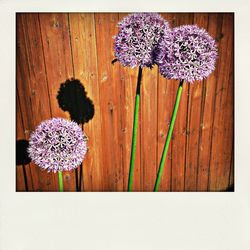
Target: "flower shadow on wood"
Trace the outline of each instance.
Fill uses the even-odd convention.
[[[71,120],[76,122],[80,125],[81,124],[83,130],[83,125],[91,120],[94,116],[95,111],[93,102],[88,96],[87,98],[87,93],[82,83],[77,79],[71,78],[73,79],[68,79],[63,83],[60,86],[57,96],[58,103],[61,109],[65,111],[69,112]],[[82,178],[82,164],[80,165],[79,174],[77,169],[75,170],[76,178],[76,190],[79,191],[81,190],[83,176]]]
[[[16,141],[16,166],[21,165],[23,170],[23,174],[25,186],[25,190],[28,191],[28,185],[27,176],[26,172],[25,165],[29,164],[31,161],[31,160],[28,154],[27,149],[29,145],[29,142],[26,140],[23,139],[21,140]]]
[[[16,165],[25,165],[30,163],[31,161],[31,160],[28,154],[27,149],[29,144],[27,140],[19,140],[17,141],[16,142]]]
[[[87,93],[83,85],[79,80],[75,79],[68,79],[68,80],[60,85],[60,88],[58,92],[57,98],[60,108],[64,111],[68,111],[70,115],[71,119],[79,124],[83,124],[88,122],[93,118],[95,110],[94,109],[94,105],[92,101],[88,96],[87,98]]]

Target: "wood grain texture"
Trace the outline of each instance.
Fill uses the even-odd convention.
[[[94,14],[70,14],[69,18],[70,20],[71,39],[75,78],[80,80],[83,84],[88,97],[94,102],[94,118],[84,125],[84,129],[89,139],[88,145],[89,149],[87,156],[83,164],[83,182],[85,191],[97,191],[103,189],[103,168],[101,167],[102,157],[102,149],[99,145],[101,144],[101,120],[99,90],[99,85],[97,69],[97,55],[96,46],[95,19]]]
[[[154,188],[157,170],[158,169],[157,164],[157,87],[158,77],[157,72],[157,68],[153,66],[153,69],[144,68],[142,74],[141,99],[141,145],[143,145],[141,149],[141,167],[143,170],[143,191],[152,191]]]
[[[32,190],[32,187],[29,185],[28,187],[25,183],[25,178],[27,178],[27,176],[25,177],[26,172],[24,169],[24,168],[23,164],[20,164],[16,166],[16,190],[19,191],[27,191]],[[17,92],[16,99],[16,117],[17,125],[16,127],[17,143],[21,140],[25,140],[24,131],[23,127],[22,116],[20,108],[20,104],[18,94]],[[32,179],[30,175],[28,179],[30,183]],[[18,150],[18,149],[19,148],[15,149]],[[18,161],[17,163],[19,163]],[[17,153],[18,155],[18,152]]]
[[[173,111],[176,94],[178,83],[178,81],[174,80],[167,80],[159,74],[158,83],[158,98],[157,96],[158,106],[157,110],[158,114],[158,120],[157,135],[158,133],[157,141],[158,145],[157,146],[157,169],[160,164],[161,158],[167,135]],[[159,187],[159,191],[171,191],[172,187],[172,146],[173,140],[171,140],[167,154],[166,160],[163,173],[161,182]],[[169,23],[171,27],[176,27],[176,14],[168,14],[164,13],[163,16]]]
[[[216,91],[217,79],[219,72],[218,65],[215,70],[204,82],[202,105],[202,110],[200,126],[201,126],[200,130],[199,151],[198,167],[197,186],[197,190],[204,191],[208,191],[209,175],[210,162],[211,148],[213,126],[215,107],[215,95]],[[209,14],[209,20],[207,29],[210,35],[218,40],[220,38],[221,34],[222,16],[219,14]],[[219,42],[218,48],[220,52]]]
[[[84,87],[88,97],[94,104],[94,117],[82,126],[89,139],[89,150],[82,164],[82,170],[63,172],[64,187],[65,191],[76,191],[76,186],[81,182],[80,191],[127,191],[132,138],[133,118],[138,68],[123,67],[119,62],[111,63],[114,58],[114,36],[118,31],[117,23],[129,13],[31,13],[29,14],[17,14],[17,41],[16,74],[17,85],[16,98],[16,140],[28,140],[31,133],[41,121],[54,117],[70,118],[70,114],[59,107],[57,96],[60,86],[68,79],[77,78]],[[219,51],[216,69],[207,79],[199,83],[191,84],[184,83],[180,104],[165,164],[159,191],[224,191],[234,185],[234,47],[233,39],[234,31],[234,15],[229,13],[162,13],[163,17],[168,20],[171,27],[194,23],[208,30],[209,34],[216,39]],[[141,97],[133,187],[133,191],[153,191],[154,184],[167,134],[179,82],[163,78],[156,67],[151,70],[144,67],[142,76]],[[35,164],[31,163],[24,166],[17,166],[16,177],[16,191],[58,191],[58,175],[40,170]],[[25,185],[24,172],[27,178],[27,189]]]
[[[229,167],[231,163],[233,129],[233,78],[231,77],[233,64],[231,59],[233,55],[233,32],[230,32],[231,28],[233,25],[233,16],[229,14],[224,14],[223,17],[220,46],[218,66],[219,75],[218,73],[215,104],[213,131],[210,165],[209,189],[213,191],[224,190],[228,187],[228,180],[230,173],[230,169]]]
[[[196,191],[197,187],[198,161],[199,150],[200,134],[200,128],[199,124],[201,123],[201,117],[203,109],[203,99],[204,81],[200,81],[195,84],[190,84],[189,93],[188,103],[187,136],[186,152],[185,167],[185,191]],[[194,14],[194,23],[198,25],[198,26],[202,28],[207,29],[208,21],[208,14]]]
[[[71,79],[74,75],[73,70],[69,31],[68,14],[47,14],[39,14],[39,19],[41,32],[45,66],[46,66],[47,79],[49,90],[48,88],[50,103],[51,113],[52,117],[56,117],[69,118],[69,114],[60,109],[57,99],[57,95],[61,84],[65,82],[67,79]],[[69,172],[63,172],[64,187],[64,191],[76,191],[75,176],[74,170]],[[55,176],[55,180],[58,182],[57,176]]]
[[[17,85],[21,111],[22,111],[24,131],[27,137],[29,137],[30,132],[42,121],[51,117],[50,109],[50,105],[47,86],[46,77],[41,40],[39,22],[37,14],[27,14],[18,17],[17,22],[17,36],[19,40],[19,45],[17,48]],[[30,162],[33,185],[33,191],[54,191],[55,183],[54,175],[41,170],[34,164]]]
[[[181,98],[174,128],[173,132],[172,145],[172,191],[184,191],[185,187],[185,181],[186,155],[187,133],[187,125],[189,112],[188,108],[189,96],[189,91],[190,85],[184,82],[182,94]],[[179,14],[176,20],[176,26],[180,25],[189,24],[193,24],[193,14]],[[175,87],[177,89],[173,92],[177,93],[178,82]]]
[[[100,105],[102,108],[101,116],[102,134],[102,142],[105,142],[105,147],[103,147],[103,160],[102,165],[105,166],[104,171],[104,190],[109,191],[123,191],[123,163],[121,160],[121,147],[122,143],[121,132],[121,96],[120,66],[118,63],[113,66],[111,63],[114,58],[114,48],[113,37],[117,32],[118,14],[106,14],[99,13],[95,14],[96,30],[96,41],[98,64],[98,76],[100,96]]]

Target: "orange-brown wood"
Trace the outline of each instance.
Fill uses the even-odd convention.
[[[175,80],[167,80],[161,76],[159,77],[158,94],[158,127],[157,131],[158,135],[157,162],[157,168],[159,167],[163,150],[165,143],[171,119],[173,108],[174,103],[174,99],[176,95],[176,86],[179,83]],[[161,182],[159,187],[159,191],[171,191],[171,187],[172,153],[172,140],[169,146],[166,160]]]
[[[128,180],[131,155],[132,133],[133,129],[134,107],[135,103],[136,89],[138,73],[139,68],[133,69],[127,67],[121,69],[122,82],[123,86],[123,100],[122,109],[123,119],[122,117],[123,124],[122,131],[124,136],[123,139],[123,151],[124,173],[124,190],[127,190],[128,186]],[[140,101],[139,114],[139,118],[137,131],[136,146],[136,153],[133,182],[133,191],[141,191],[143,188],[143,174],[141,166],[141,118],[141,103]]]
[[[121,85],[120,76],[120,65],[118,64],[112,65],[111,63],[114,58],[114,46],[113,37],[117,32],[118,14],[103,14],[99,13],[95,14],[96,34],[96,41],[98,65],[98,76],[100,96],[100,105],[102,109],[101,114],[102,137],[101,139],[105,146],[103,148],[103,159],[102,166],[104,166],[104,190],[109,191],[123,191],[123,166],[124,164],[121,160],[122,144],[121,121],[121,93],[120,89]]]
[[[234,188],[234,148],[232,151],[232,156],[230,170],[230,175],[228,187],[232,189]]]
[[[175,80],[168,80],[159,74],[158,83],[158,98],[157,96],[158,104],[158,121],[157,132],[158,136],[157,141],[158,141],[157,148],[157,171],[160,164],[162,154],[166,139],[171,119],[176,95],[177,87],[179,83]],[[172,181],[172,140],[169,145],[163,173],[161,180],[160,186],[159,187],[159,191],[171,191]],[[174,28],[176,25],[176,14],[165,14],[161,15],[169,22],[170,28]]]
[[[217,66],[215,70],[206,80],[203,81],[203,92],[202,109],[200,127],[199,152],[198,165],[197,190],[202,191],[207,191],[208,189],[209,172],[210,162],[211,144],[213,129],[215,96],[216,90],[216,80],[219,72]],[[217,44],[220,52],[219,43],[219,38],[221,33],[222,17],[220,14],[209,14],[209,20],[207,29],[209,33],[213,38],[218,40]],[[218,60],[216,64],[218,65]]]
[[[26,187],[25,178],[27,179],[27,175],[25,170],[24,172],[24,168],[23,164],[21,164],[16,166],[16,191],[27,191],[32,190],[32,189],[31,185],[30,185]],[[17,142],[21,140],[25,140],[23,125],[22,120],[22,115],[20,110],[20,106],[19,101],[18,94],[17,92],[16,101],[16,120],[17,124],[16,129],[16,138]],[[32,180],[30,176],[29,176],[28,180],[30,184]],[[18,150],[18,148],[15,149]],[[26,178],[25,176],[26,174]]]
[[[200,81],[193,84],[190,84],[189,89],[188,107],[187,132],[186,154],[185,167],[185,191],[196,191],[197,187],[198,160],[199,147],[200,133],[200,129],[201,113],[203,110],[203,102],[202,98],[203,98],[204,81]],[[208,23],[208,14],[194,14],[194,23],[198,25],[201,28],[207,29]]]
[[[52,117],[60,117],[70,119],[69,114],[60,109],[57,99],[57,95],[61,84],[65,82],[67,79],[71,79],[74,75],[73,70],[71,50],[68,18],[68,14],[57,14],[43,13],[39,15],[40,26],[41,32],[45,65],[46,67],[47,79],[49,90],[50,104]],[[76,191],[75,176],[75,172],[73,169],[72,171],[63,173],[64,191]],[[58,184],[58,178],[56,173],[55,178]]]
[[[81,191],[127,191],[132,137],[134,107],[138,68],[123,67],[119,62],[111,63],[115,57],[113,36],[118,32],[117,23],[128,13],[39,13],[29,14],[17,14],[17,65],[16,69],[17,83],[17,135],[16,140],[29,139],[30,134],[41,121],[55,116],[70,119],[70,115],[59,107],[57,96],[61,83],[72,78],[79,79],[93,103],[95,112],[93,118],[82,126],[89,139],[89,151],[83,162],[82,177],[79,170],[63,173],[64,191],[76,191],[76,184],[81,182]],[[208,30],[209,34],[218,41],[219,55],[215,71],[204,82],[191,84],[184,83],[181,100],[165,165],[159,191],[224,191],[234,184],[233,136],[234,110],[233,21],[233,14],[207,13],[163,13],[163,17],[168,20],[172,28],[181,25],[194,23]],[[144,67],[141,88],[141,97],[133,187],[133,191],[152,191],[166,138],[179,82],[163,78],[156,67],[151,70]],[[25,166],[29,191],[58,191],[58,174],[48,173],[31,163]],[[25,191],[25,187],[23,166],[18,165],[16,175],[16,191]]]
[[[94,105],[94,116],[88,123],[84,124],[84,129],[89,139],[88,145],[89,149],[87,156],[83,163],[83,183],[85,191],[97,191],[103,189],[103,177],[102,158],[101,135],[101,116],[100,109],[99,86],[97,67],[96,37],[95,28],[95,19],[94,14],[69,14],[70,23],[71,39],[73,60],[74,66],[75,78],[80,80],[84,86],[88,96],[92,101]]]
[[[153,69],[143,68],[142,76],[141,95],[141,146],[141,167],[143,170],[143,191],[153,191],[158,167],[157,166],[157,93],[158,81],[157,68],[153,66]]]
[[[185,169],[186,146],[187,128],[188,105],[189,91],[189,83],[184,82],[182,94],[177,115],[176,120],[174,127],[172,139],[172,178],[171,191],[184,191]],[[176,26],[180,25],[189,24],[193,24],[193,14],[178,14],[175,23]],[[177,80],[176,89],[174,92],[177,93],[177,90],[179,83]]]
[[[31,171],[30,164],[28,163],[23,162],[22,164],[18,165],[17,166],[16,186],[16,190],[19,191],[33,191],[33,177],[31,173]],[[27,141],[27,136],[25,136],[22,119],[22,114],[21,114],[19,98],[17,92],[16,103],[16,117],[17,121],[16,132],[16,137],[17,143],[24,140],[25,141]],[[15,149],[18,150],[18,148]]]
[[[221,36],[219,57],[218,66],[218,73],[216,93],[213,130],[211,155],[210,164],[210,169],[209,188],[211,191],[226,190],[230,173],[231,157],[232,152],[233,134],[233,77],[231,77],[233,66],[233,37],[234,33],[230,30],[234,22],[232,14],[223,14],[222,32]]]
[[[29,191],[27,190],[26,189],[24,180],[25,176],[24,178],[24,172],[22,166],[23,165],[17,165],[16,168],[16,191],[20,192],[21,190],[21,192],[24,191]]]
[[[21,110],[23,117],[23,124],[25,134],[28,138],[30,134],[40,122],[51,117],[50,108],[50,103],[48,93],[43,55],[40,32],[39,22],[37,14],[31,14],[21,15],[17,14],[17,36],[18,40],[17,53],[17,85]],[[55,191],[55,183],[53,174],[40,170],[35,164],[30,163],[33,182],[33,191]]]

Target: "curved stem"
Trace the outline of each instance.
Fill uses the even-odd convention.
[[[132,141],[131,152],[130,167],[128,185],[128,191],[132,191],[133,180],[134,166],[135,161],[136,145],[137,130],[138,124],[139,107],[140,101],[140,88],[142,76],[142,69],[140,66],[139,68],[137,82],[136,94],[135,101],[134,115],[133,130]]]
[[[176,97],[174,108],[170,124],[166,140],[163,151],[162,155],[158,172],[157,177],[155,184],[154,191],[158,191],[159,186],[164,167],[164,165],[166,158],[168,149],[172,134],[174,125],[176,118],[177,113],[180,101],[182,91],[183,87],[183,80],[181,80],[179,85]]]
[[[63,192],[63,178],[62,171],[58,171],[59,186],[59,191],[62,192]]]

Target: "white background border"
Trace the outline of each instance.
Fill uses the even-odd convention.
[[[96,250],[121,250],[138,250],[179,249],[201,250],[205,249],[220,250],[250,250],[250,159],[249,155],[250,143],[249,131],[250,125],[249,111],[250,85],[249,75],[250,69],[250,1],[237,0],[183,1],[172,0],[156,1],[127,1],[80,0],[42,1],[0,0],[0,68],[1,72],[0,85],[0,107],[1,113],[0,134],[0,153],[1,157],[0,172],[0,250]],[[150,193],[15,193],[15,13],[23,11],[46,12],[125,12],[144,11],[171,12],[235,12],[235,163],[236,191],[232,193],[217,192],[213,193]]]

